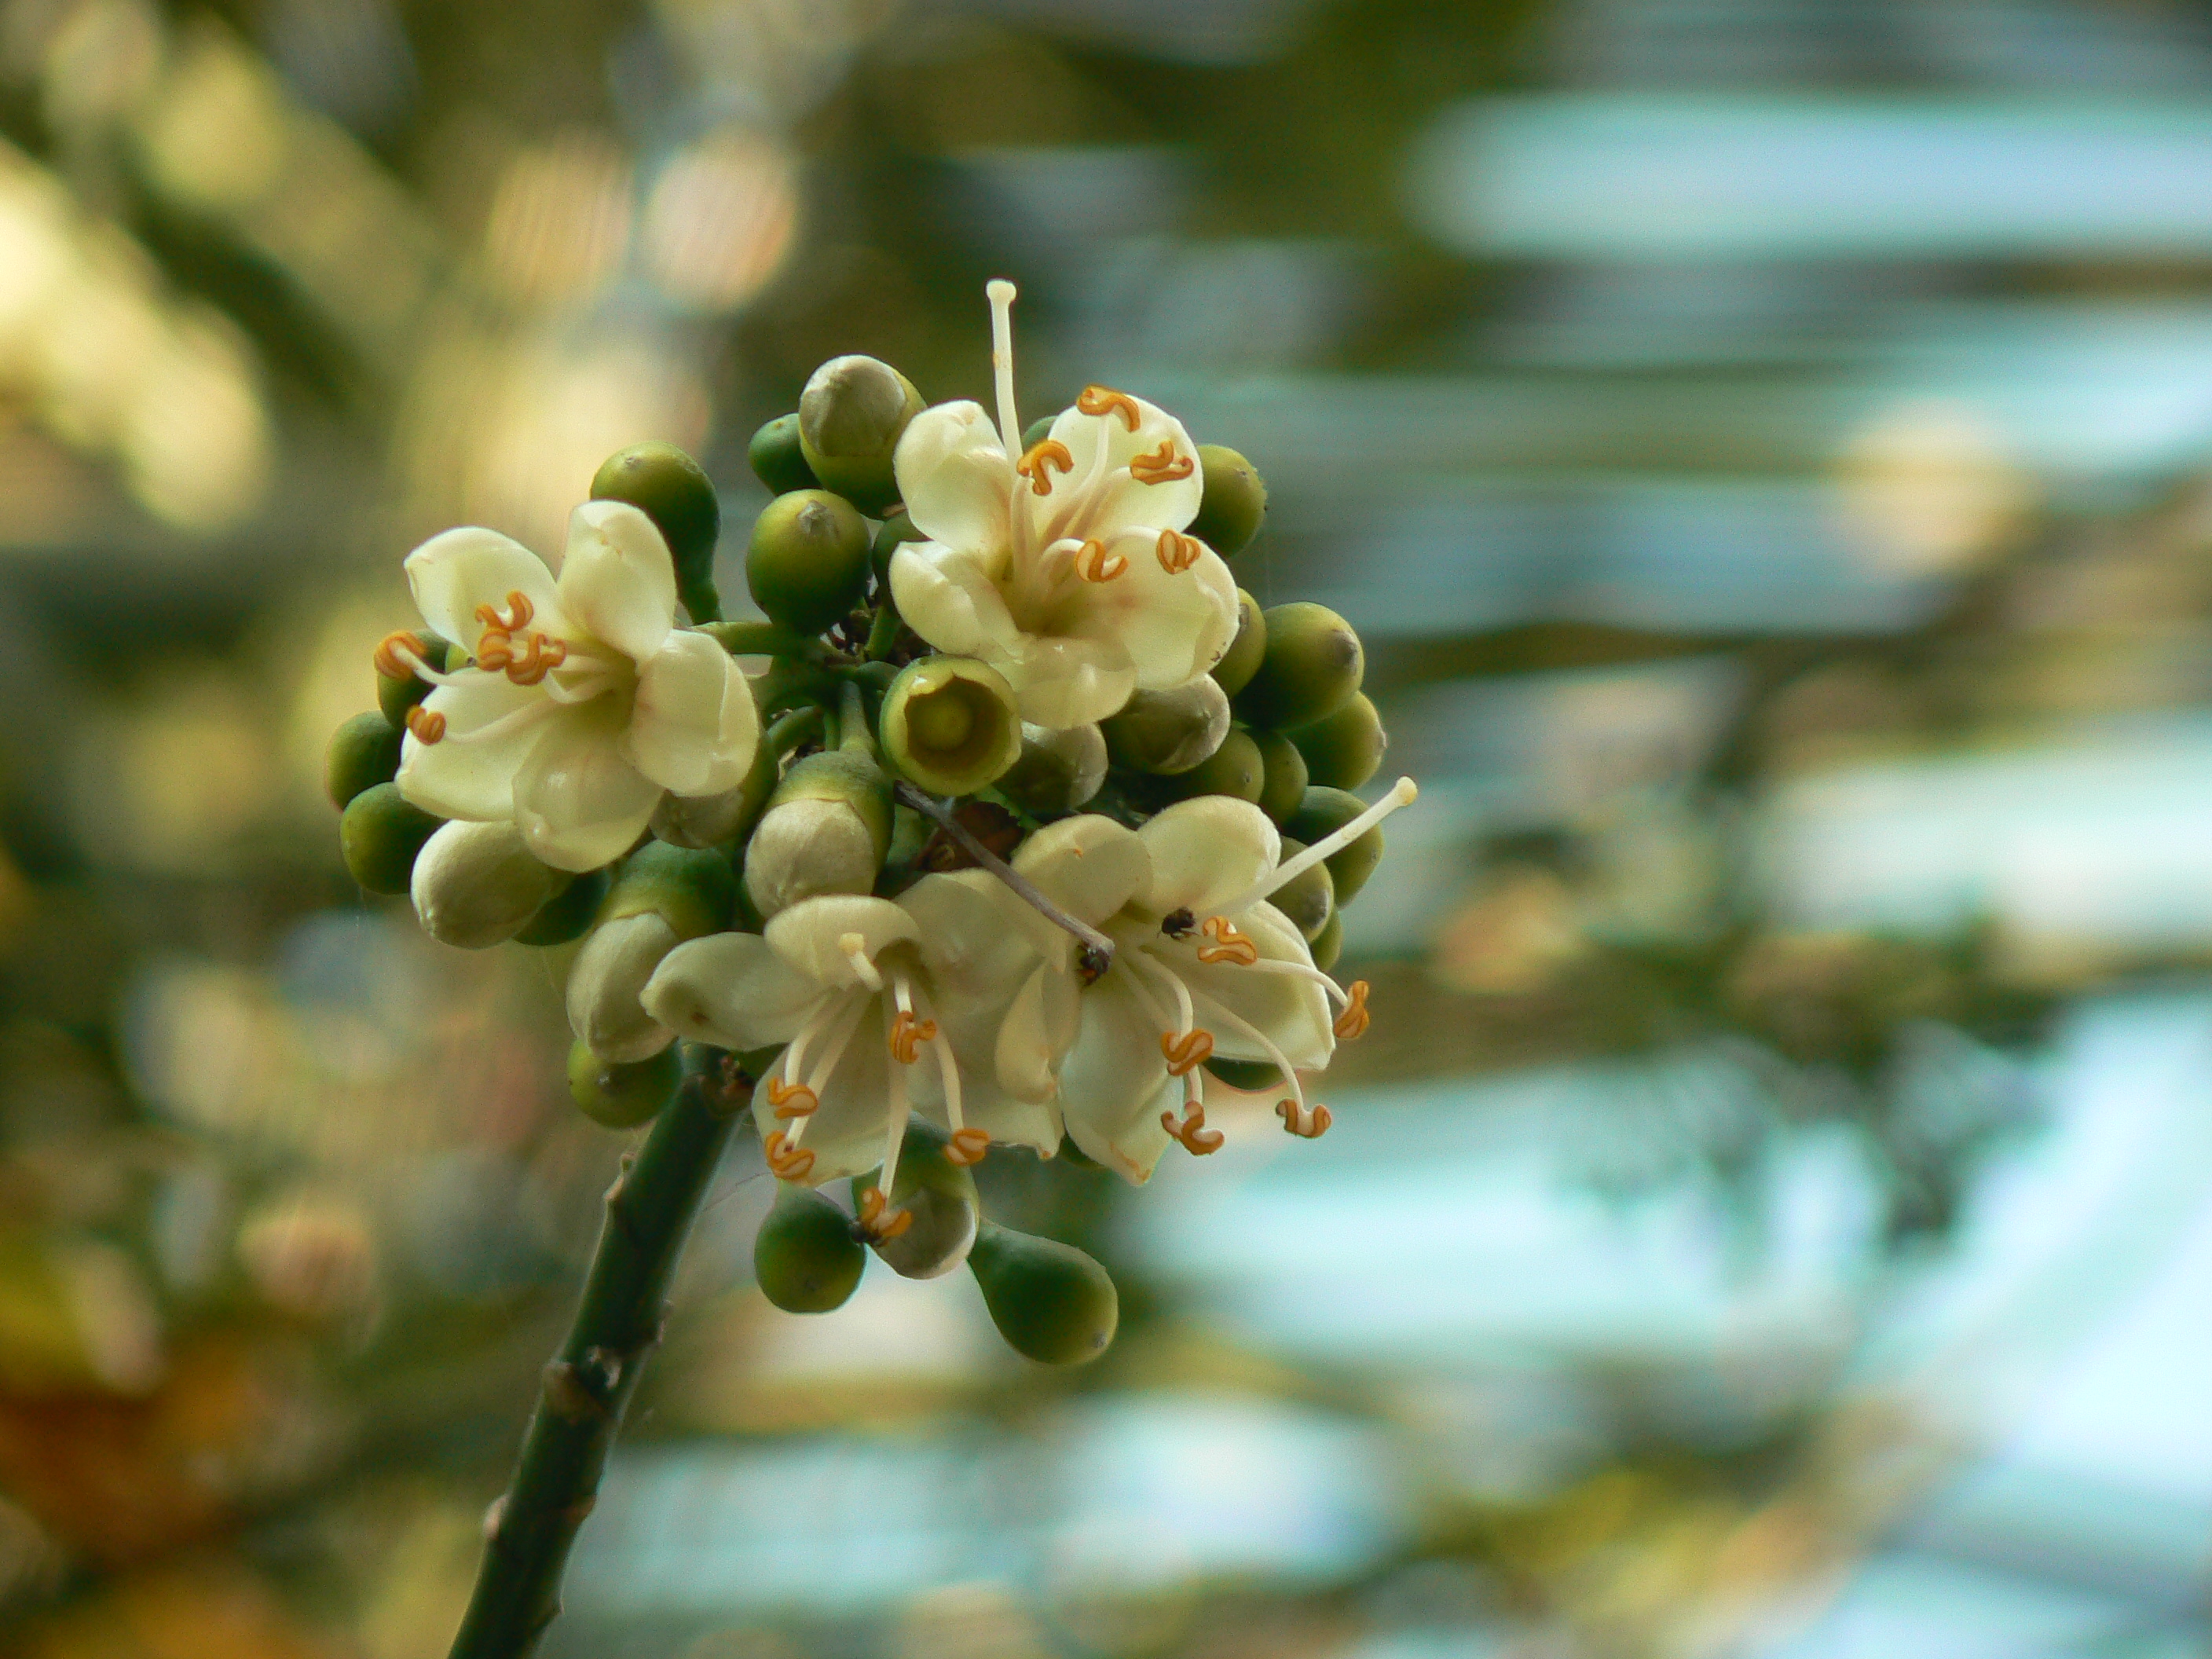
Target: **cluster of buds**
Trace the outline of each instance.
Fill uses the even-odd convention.
[[[1026,431],[1016,418],[1009,283],[991,284],[997,407],[925,402],[902,374],[872,357],[838,357],[811,376],[798,409],[757,433],[750,458],[775,496],[751,529],[744,574],[766,623],[722,623],[709,568],[720,524],[715,494],[695,462],[665,445],[623,451],[599,471],[558,568],[487,529],[446,532],[405,562],[424,628],[391,636],[376,653],[380,708],[340,729],[330,763],[347,865],[369,891],[408,895],[429,934],[459,947],[580,943],[568,974],[571,1089],[583,1110],[612,1127],[651,1121],[678,1085],[678,1042],[721,1051],[755,1085],[750,1109],[781,1194],[756,1240],[757,1274],[771,1301],[796,1312],[836,1308],[857,1284],[866,1249],[912,1278],[971,1267],[1003,1335],[1031,1358],[1066,1364],[1103,1351],[1116,1320],[1112,1281],[1083,1253],[986,1221],[972,1171],[995,1146],[1109,1169],[1142,1183],[1170,1146],[1202,1156],[1224,1144],[1206,1115],[1207,1085],[1272,1091],[1285,1129],[1311,1139],[1330,1122],[1307,1085],[1368,1022],[1366,985],[1332,979],[1347,903],[1381,856],[1380,820],[1414,796],[1406,779],[1371,806],[1358,798],[1385,748],[1352,629],[1313,604],[1261,609],[1226,565],[1259,534],[1267,493],[1253,466],[1138,397],[1097,385]],[[849,1211],[821,1189],[849,1182]]]

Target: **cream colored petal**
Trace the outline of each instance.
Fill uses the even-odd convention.
[[[685,1037],[740,1051],[787,1042],[832,993],[793,969],[759,935],[725,932],[690,940],[671,950],[649,980],[640,1000],[652,1018]]]
[[[1074,1013],[1073,977],[1041,966],[1026,980],[1006,1008],[998,1032],[993,1070],[997,1085],[1015,1099],[1040,1103],[1051,1099],[1056,1091],[1056,1069],[1073,1041],[1074,1029],[1059,1029],[1052,1005],[1055,985],[1064,988],[1069,995],[1068,1011]]]
[[[1060,1106],[1066,1133],[1084,1152],[1138,1183],[1146,1181],[1169,1141],[1158,1114],[1180,1104],[1181,1087],[1168,1078],[1155,1024],[1122,981],[1128,969],[1116,967],[1084,993],[1081,1030],[1060,1070]]]
[[[473,655],[486,623],[475,613],[483,605],[512,617],[510,594],[521,592],[532,611],[532,622],[539,628],[562,621],[555,580],[544,561],[517,542],[496,532],[479,527],[453,528],[425,542],[406,557],[405,569],[415,603],[428,627]]]
[[[404,796],[423,810],[444,817],[482,821],[509,821],[514,815],[514,781],[556,710],[537,688],[518,686],[502,676],[469,668],[453,676],[449,684],[433,690],[423,703],[426,709],[446,719],[447,732],[437,744],[422,744],[410,731],[404,738],[402,761],[396,780]],[[532,719],[526,711],[537,709],[544,719]]]
[[[1237,586],[1224,560],[1202,544],[1196,561],[1180,569],[1170,568],[1188,550],[1170,543],[1169,561],[1163,562],[1160,531],[1139,528],[1121,532],[1108,541],[1109,554],[1127,560],[1122,574],[1109,582],[1083,585],[1074,591],[1062,631],[1079,637],[1111,641],[1128,653],[1140,689],[1159,690],[1182,685],[1212,668],[1233,639],[1237,622]]]
[[[815,1154],[815,1163],[803,1179],[809,1187],[865,1173],[881,1165],[889,1126],[889,1054],[883,998],[875,998],[861,1012],[859,1024],[833,1073],[820,1090],[818,1108],[808,1121],[801,1145]],[[771,1110],[756,1110],[754,1116],[763,1139],[778,1129],[790,1131],[790,1122],[776,1121]]]
[[[1323,990],[1316,981],[1257,970],[1226,959],[1210,963],[1199,961],[1194,946],[1204,941],[1194,939],[1162,948],[1175,951],[1177,969],[1192,988],[1213,999],[1244,1022],[1260,1030],[1299,1069],[1316,1069],[1328,1065],[1334,1046],[1331,1010]],[[1293,924],[1273,907],[1262,902],[1231,918],[1236,927],[1255,945],[1262,960],[1312,967],[1309,948]],[[1267,1058],[1264,1049],[1200,1012],[1198,1023],[1214,1031],[1217,1051],[1225,1058],[1258,1060]]]
[[[976,999],[997,1009],[1003,1007],[1022,980],[1048,957],[1064,958],[1072,954],[1073,939],[987,872],[972,870],[927,875],[901,895],[897,902],[917,927],[919,962],[940,998]]]
[[[664,792],[624,758],[620,747],[621,727],[603,701],[562,711],[549,720],[514,784],[514,814],[534,855],[557,868],[581,871],[600,867],[627,851],[644,831]]]
[[[665,919],[648,910],[618,918],[599,926],[587,938],[573,962],[563,994],[573,1033],[603,1062],[629,1064],[653,1057],[674,1041],[675,1032],[652,1015],[642,1004],[641,994],[654,972],[677,944],[674,930]]]
[[[1014,868],[1075,917],[1094,926],[1103,922],[1148,888],[1151,880],[1150,857],[1137,833],[1103,816],[1086,813],[1047,824],[1026,838],[1013,859]]]
[[[643,775],[680,796],[706,796],[730,789],[743,781],[753,761],[759,732],[757,712],[750,688],[733,658],[706,635],[686,629],[676,631],[642,664],[630,724],[623,740],[625,755]]]
[[[1094,417],[1073,406],[1055,418],[1050,436],[1066,446],[1073,465],[1063,484],[1054,474],[1053,493],[1040,499],[1029,491],[1016,499],[1028,515],[1033,546],[1062,536],[1103,538],[1133,525],[1182,531],[1197,515],[1204,485],[1195,447],[1180,421],[1145,399],[1133,398],[1138,423],[1133,432],[1118,405]],[[1162,481],[1146,484],[1132,475],[1131,464],[1141,458],[1166,462],[1163,469],[1143,468],[1147,476],[1160,476]],[[1169,477],[1185,459],[1191,463],[1187,477]]]
[[[913,919],[896,902],[866,896],[824,895],[798,902],[770,919],[763,931],[766,940],[793,969],[826,986],[845,988],[864,983],[849,958],[848,944],[872,963],[889,945],[917,940],[921,932]]]
[[[937,542],[904,544],[894,553],[890,571],[892,594],[902,618],[925,640],[943,652],[980,658],[1004,672],[1018,659],[1024,637],[994,580],[989,561],[982,555]]]
[[[1014,689],[1022,719],[1038,725],[1057,728],[1094,723],[1119,712],[1136,687],[1138,676],[1127,650],[1115,640],[1024,635],[1019,653],[1010,663],[996,664]]]
[[[1212,795],[1178,802],[1154,816],[1138,832],[1151,858],[1151,888],[1138,900],[1141,908],[1156,916],[1188,908],[1200,921],[1223,903],[1247,891],[1279,861],[1280,839],[1273,824],[1257,806],[1227,796]]]
[[[1063,1135],[1062,1116],[1055,1098],[1039,1102],[1023,1099],[997,1089],[988,1077],[963,1085],[963,1121],[966,1126],[981,1129],[1000,1145],[1024,1146],[1048,1158],[1056,1154]],[[932,1111],[933,1118],[944,1121],[940,1105]]]
[[[970,549],[1003,548],[1008,539],[1008,495],[1014,477],[995,425],[979,404],[964,400],[933,406],[916,416],[903,431],[894,453],[895,474],[907,514],[924,535],[939,543]]]
[[[672,558],[661,534],[647,514],[625,501],[589,501],[574,510],[558,586],[562,608],[572,622],[589,634],[641,663],[659,650],[673,627],[678,601]]]

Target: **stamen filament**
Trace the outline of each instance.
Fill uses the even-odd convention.
[[[995,376],[999,419],[1003,449],[1011,464],[1020,455],[1019,439],[1022,429],[1016,411],[1011,319],[1011,307],[1018,293],[1014,283],[1004,279],[994,279],[987,284],[987,295],[991,307],[993,340],[992,361]]]
[[[1195,993],[1198,1000],[1207,1005],[1220,1024],[1251,1040],[1264,1051],[1269,1062],[1276,1067],[1293,1097],[1296,1105],[1302,1113],[1306,1106],[1304,1092],[1293,1068],[1282,1051],[1263,1032],[1203,992]]]
[[[1418,787],[1411,777],[1401,777],[1382,799],[1335,831],[1320,840],[1268,872],[1254,888],[1222,908],[1223,914],[1232,916],[1264,899],[1310,868],[1338,853],[1399,809],[1412,803],[1418,796]]]
[[[853,968],[857,980],[871,992],[880,993],[884,988],[884,982],[880,974],[866,953],[864,935],[857,933],[849,933],[840,936],[838,947]]]
[[[1153,958],[1141,948],[1130,953],[1128,960],[1151,971],[1156,971],[1167,980],[1173,994],[1179,1017],[1176,1028],[1177,1035],[1190,1030],[1194,1024],[1194,1016],[1189,991],[1180,975],[1166,964]]]

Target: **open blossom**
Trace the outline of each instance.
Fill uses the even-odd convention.
[[[801,901],[772,917],[761,935],[721,933],[680,945],[661,964],[643,994],[647,1011],[678,1034],[740,1051],[786,1045],[762,1085],[755,1111],[771,1167],[781,1178],[813,1185],[883,1165],[878,1190],[888,1194],[906,1124],[918,1107],[951,1132],[950,1158],[974,1164],[994,1140],[1029,1146],[1049,1157],[1061,1138],[1054,1071],[1073,1036],[1076,994],[1067,938],[988,874],[975,870],[928,875],[895,899],[831,894]],[[899,1225],[878,1199],[862,1219],[882,1237]]]
[[[1198,513],[1204,485],[1195,448],[1180,422],[1148,402],[1094,385],[1054,419],[1048,435],[1024,453],[1013,396],[1010,310],[1012,284],[992,283],[999,424],[973,401],[927,409],[909,423],[897,445],[894,465],[906,511],[929,541],[902,546],[890,563],[891,591],[904,620],[939,650],[982,659],[1013,685],[1024,720],[1051,728],[1091,723],[1114,714],[1136,690],[1170,690],[1208,672],[1233,639],[1238,614],[1235,585],[1222,558],[1184,531]]]
[[[1079,1033],[1060,1070],[1060,1103],[1066,1133],[1083,1152],[1137,1182],[1146,1181],[1171,1139],[1200,1153],[1218,1148],[1221,1134],[1205,1127],[1203,1060],[1217,1057],[1273,1065],[1285,1097],[1277,1109],[1289,1131],[1310,1137],[1328,1127],[1327,1108],[1308,1103],[1297,1073],[1327,1066],[1338,1036],[1356,1037],[1367,1025],[1364,981],[1346,991],[1314,966],[1306,940],[1267,896],[1413,798],[1412,783],[1403,780],[1379,805],[1291,860],[1280,862],[1278,831],[1258,807],[1229,796],[1200,796],[1169,807],[1133,831],[1097,814],[1066,818],[1036,831],[1018,854],[1014,866],[1062,908],[1104,933],[1115,946],[1109,969],[1082,992]]]
[[[732,659],[707,635],[678,626],[675,571],[665,539],[645,513],[623,501],[592,501],[575,509],[558,579],[538,556],[503,534],[477,527],[451,530],[422,544],[405,561],[415,602],[429,628],[468,652],[470,665],[446,673],[424,667],[420,639],[395,634],[379,652],[380,665],[401,675],[411,669],[435,687],[410,716],[397,782],[409,801],[444,818],[516,823],[534,856],[559,869],[591,870],[617,858],[638,839],[665,793],[703,797],[732,788],[743,780],[755,755],[759,724],[749,688]]]

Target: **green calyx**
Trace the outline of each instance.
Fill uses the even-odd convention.
[[[939,654],[917,660],[896,672],[883,698],[878,725],[884,757],[892,766],[924,790],[938,795],[969,795],[993,783],[1020,757],[1023,746],[1022,725],[1013,690],[998,672],[975,659]]]
[[[1318,842],[1366,811],[1366,804],[1348,792],[1333,787],[1310,787],[1297,811],[1282,825],[1285,834],[1307,846]],[[1348,904],[1364,884],[1380,860],[1385,847],[1380,825],[1370,830],[1324,861],[1332,879],[1337,905]]]
[[[1380,767],[1388,748],[1388,737],[1373,702],[1364,694],[1358,694],[1334,713],[1314,723],[1295,728],[1287,734],[1304,760],[1311,784],[1352,791],[1370,781]]]
[[[1097,1358],[1111,1344],[1118,1322],[1118,1296],[1110,1277],[1098,1262],[1074,1247],[1015,1231],[985,1220],[967,1257],[994,1324],[1007,1344],[1023,1356],[1041,1364],[1060,1365],[1083,1363]]]
[[[1226,559],[1240,552],[1255,538],[1264,522],[1267,495],[1264,482],[1249,460],[1237,452],[1223,446],[1206,444],[1196,447],[1203,483],[1201,505],[1188,532]]]
[[[337,728],[329,746],[325,774],[326,789],[334,805],[343,810],[359,794],[377,785],[393,781],[401,758],[403,732],[379,712],[372,711],[353,716]]]
[[[367,891],[387,896],[408,893],[416,857],[442,821],[404,799],[395,783],[383,781],[359,793],[347,805],[340,823],[341,851],[349,874]]]
[[[639,507],[657,526],[668,546],[675,568],[679,597],[695,623],[706,623],[720,618],[720,600],[713,582],[713,562],[720,528],[720,503],[713,484],[694,458],[670,443],[652,441],[627,447],[605,461],[594,476],[590,491],[594,499],[621,501]]]
[[[763,423],[748,442],[748,459],[754,473],[773,495],[819,488],[821,483],[806,461],[801,447],[799,415],[793,411]]]
[[[830,360],[814,372],[802,394],[797,417],[803,457],[823,487],[842,495],[869,514],[878,516],[899,500],[892,460],[899,437],[924,404],[913,384],[890,365],[872,357],[855,354]]]
[[[823,1194],[802,1187],[782,1183],[773,1207],[756,1234],[753,1254],[756,1278],[769,1302],[783,1311],[800,1314],[827,1313],[844,1305],[859,1283],[865,1267],[866,1252],[854,1237],[852,1219]]]
[[[575,1042],[569,1051],[566,1073],[573,1099],[587,1117],[608,1128],[626,1129],[640,1126],[656,1117],[673,1095],[683,1076],[678,1053],[672,1045],[645,1060],[628,1065],[601,1061],[582,1042]]]
[[[802,489],[781,495],[763,510],[754,526],[747,553],[746,576],[751,596],[769,617],[801,635],[817,635],[848,614],[859,602],[869,573],[870,538],[866,520],[850,501],[827,489]]]
[[[682,941],[729,927],[736,902],[735,880],[727,859],[714,851],[681,848],[650,840],[629,856],[621,867],[598,919],[602,924],[648,913],[659,915]]]
[[[876,1254],[903,1278],[928,1279],[944,1275],[966,1260],[981,1224],[980,1197],[970,1170],[950,1159],[947,1133],[925,1119],[909,1119],[888,1199],[889,1208],[905,1210],[912,1219],[902,1232],[872,1244]],[[857,1206],[880,1181],[881,1169],[852,1179],[852,1194]]]
[[[1237,591],[1239,617],[1237,630],[1224,654],[1213,666],[1210,675],[1232,699],[1250,682],[1264,659],[1267,639],[1266,618],[1255,597],[1240,587]]]
[[[1309,601],[1270,607],[1264,614],[1267,631],[1264,655],[1255,675],[1234,697],[1238,715],[1253,725],[1285,728],[1308,725],[1338,712],[1358,692],[1364,672],[1364,651],[1357,635],[1337,612]]]

